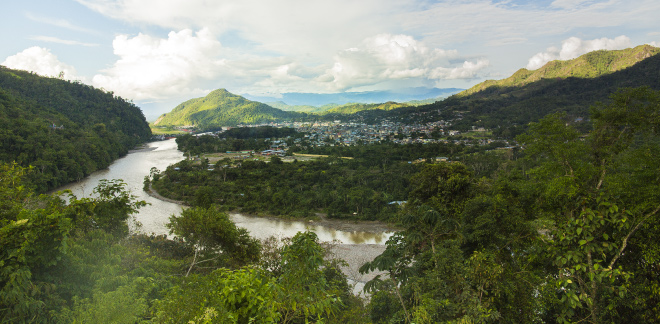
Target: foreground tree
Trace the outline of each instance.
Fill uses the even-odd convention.
[[[85,278],[102,278],[108,273],[89,271],[96,266],[101,253],[106,253],[113,245],[126,236],[128,226],[126,222],[135,211],[145,203],[137,201],[126,191],[121,181],[104,182],[94,191],[101,195],[97,199],[85,198],[79,199],[69,193],[68,203],[57,195],[45,195],[37,196],[27,189],[24,182],[29,170],[13,164],[0,164],[0,288],[0,318],[2,322],[52,322],[74,297],[86,298],[92,287],[82,288],[78,282],[85,282]],[[80,248],[86,246],[100,248],[95,256],[88,248],[82,254]],[[91,254],[95,257],[83,259]],[[88,270],[76,273],[80,269]]]
[[[518,138],[526,147],[527,157],[537,165],[528,172],[538,194],[536,212],[553,223],[548,238],[548,255],[556,269],[556,288],[560,296],[558,317],[560,321],[585,321],[591,323],[623,320],[621,313],[636,317],[649,315],[648,309],[655,307],[645,303],[657,299],[657,295],[636,305],[646,311],[636,314],[623,299],[636,273],[645,268],[658,266],[657,245],[642,244],[634,239],[637,234],[646,237],[658,233],[656,225],[660,208],[659,160],[650,156],[658,151],[657,145],[660,128],[660,94],[645,88],[623,90],[614,95],[610,104],[593,107],[594,129],[584,140],[557,115],[550,116],[533,125],[528,133]],[[635,260],[628,258],[629,254],[639,259]],[[649,321],[648,317],[639,320]]]
[[[199,268],[200,264],[209,269],[220,267],[224,265],[239,266],[256,261],[259,256],[260,246],[259,241],[249,236],[246,229],[237,227],[229,218],[227,214],[219,211],[216,207],[204,208],[196,207],[183,210],[180,216],[172,216],[167,226],[171,233],[183,239],[185,243],[194,249],[194,255],[186,275],[190,274],[195,267]]]

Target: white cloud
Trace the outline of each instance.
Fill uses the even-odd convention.
[[[76,45],[88,47],[94,47],[99,46],[99,44],[91,43],[86,43],[77,41],[60,39],[61,38],[46,36],[33,36],[35,37],[30,37],[31,40],[35,40],[47,42],[63,44],[68,45]]]
[[[327,70],[325,74],[316,79],[319,83],[326,83],[333,91],[341,91],[362,86],[393,80],[414,79],[434,80],[441,79],[461,79],[474,78],[477,72],[488,66],[488,60],[479,60],[475,62],[464,61],[462,65],[456,66],[453,62],[459,59],[458,51],[452,50],[432,49],[410,36],[403,35],[380,34],[363,41],[360,48],[351,48],[343,51],[336,55],[333,67]]]
[[[121,96],[137,100],[152,99],[158,99],[201,91],[195,88],[197,80],[215,78],[224,64],[223,60],[218,58],[221,51],[221,45],[207,29],[203,29],[194,34],[191,30],[186,29],[179,32],[170,32],[167,39],[163,39],[141,34],[131,38],[126,35],[117,36],[113,42],[114,53],[120,58],[111,68],[104,70],[93,78],[93,85],[114,91]]]
[[[601,50],[617,50],[627,48],[631,46],[631,42],[629,38],[622,35],[613,39],[603,38],[591,40],[583,40],[575,36],[563,41],[561,49],[554,47],[548,48],[546,52],[538,53],[529,59],[527,69],[534,70],[539,68],[553,60],[570,60],[592,51]]]
[[[552,8],[553,7],[565,9],[572,9],[577,8],[586,4],[589,4],[594,2],[591,0],[556,0],[551,3]]]
[[[647,44],[655,47],[660,47],[660,42],[657,42],[653,41]]]
[[[466,61],[459,67],[449,68],[439,67],[433,70],[431,74],[431,79],[468,79],[475,78],[478,72],[489,66],[489,60],[480,59],[476,62],[472,62]]]
[[[302,64],[291,57],[249,55],[224,48],[207,28],[193,34],[192,30],[186,29],[179,32],[170,32],[166,39],[140,34],[134,37],[123,35],[116,37],[113,43],[114,51],[119,58],[113,66],[93,78],[94,86],[111,90],[122,96],[136,100],[157,100],[172,97],[189,97],[202,94],[206,91],[223,87],[239,93],[334,92],[391,81],[402,80],[410,84],[426,83],[431,84],[440,79],[472,79],[489,64],[487,60],[466,61],[454,50],[432,49],[410,36],[383,34],[365,39],[358,47],[345,50],[336,54],[333,60],[314,65]]]
[[[175,90],[225,87],[243,93],[271,93],[297,91],[328,92],[370,87],[374,89],[383,84],[407,86],[438,85],[438,80],[479,79],[491,62],[500,66],[505,63],[516,67],[529,58],[527,53],[536,41],[552,38],[556,42],[580,31],[596,31],[600,28],[618,28],[656,24],[660,3],[656,0],[556,0],[552,2],[481,0],[445,0],[437,1],[415,0],[282,0],[274,1],[252,0],[227,0],[219,1],[197,0],[75,0],[81,4],[107,17],[127,22],[134,26],[156,26],[169,30],[207,30],[224,42],[220,52],[203,55],[210,61],[222,60],[223,65],[214,64],[206,77],[202,68],[185,75],[178,73]],[[96,80],[101,82],[105,76],[118,82],[114,86],[127,89],[144,89],[139,97],[166,96],[166,86],[150,88],[146,85],[135,85],[122,75],[136,74],[130,70],[126,53],[116,64]],[[562,48],[538,54],[534,59],[536,65],[560,57]],[[471,50],[472,58],[459,57],[456,51],[443,51],[444,48],[456,48],[463,54]],[[491,51],[491,61],[483,59],[485,50]],[[155,77],[153,82],[168,83]],[[466,83],[461,80],[442,84]],[[157,64],[148,62],[141,68]],[[136,75],[134,79],[148,79]],[[163,71],[176,68],[167,66]],[[199,82],[207,78],[209,83]]]
[[[185,1],[175,0],[76,0],[82,4],[104,15],[133,23],[154,25],[173,30],[209,28],[214,34],[219,35],[229,32],[256,45],[260,50],[286,56],[296,56],[300,59],[308,59],[316,64],[320,63],[318,56],[329,58],[339,49],[345,48],[369,36],[391,29],[396,23],[393,19],[389,19],[400,7],[413,0],[396,1],[366,0],[357,1],[351,0],[309,0],[305,1],[293,0],[268,1],[258,0],[226,0],[222,1],[192,0]]]
[[[7,57],[5,61],[0,64],[10,68],[31,71],[43,76],[58,77],[60,73],[64,73],[64,78],[67,79],[72,80],[77,78],[75,68],[58,60],[57,56],[51,53],[49,49],[34,46],[12,56]]]

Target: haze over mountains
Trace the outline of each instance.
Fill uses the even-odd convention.
[[[350,92],[326,94],[310,93],[284,93],[281,97],[277,97],[242,95],[248,99],[265,103],[282,102],[289,106],[314,106],[318,107],[330,104],[341,105],[352,103],[381,103],[391,101],[402,103],[417,100],[422,100],[433,99],[441,97],[446,97],[464,90],[456,88],[425,88],[419,87],[393,91],[378,91]]]

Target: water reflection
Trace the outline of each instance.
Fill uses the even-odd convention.
[[[182,206],[151,197],[142,190],[144,177],[148,175],[153,166],[163,171],[167,166],[182,160],[184,156],[177,148],[175,140],[171,140],[149,143],[145,149],[135,151],[114,162],[108,169],[97,171],[82,181],[59,188],[58,190],[70,189],[78,198],[91,196],[94,188],[98,185],[101,179],[123,179],[127,184],[127,189],[140,200],[146,201],[149,205],[140,209],[135,219],[143,225],[134,231],[138,232],[159,234],[167,234],[168,230],[165,226],[170,216],[180,214]],[[234,213],[230,215],[232,220],[239,226],[245,228],[256,238],[263,239],[270,236],[291,237],[300,231],[313,230],[319,237],[321,241],[328,241],[337,240],[346,244],[384,244],[392,233],[374,233],[358,231],[353,232],[336,230],[321,226],[314,226],[302,221],[292,221],[267,218],[252,217]]]
[[[393,233],[384,233],[382,232],[376,233],[361,231],[345,231],[337,230],[323,226],[314,225],[301,221],[294,221],[248,216],[236,213],[231,213],[229,217],[239,226],[245,228],[251,233],[251,236],[261,239],[267,238],[271,236],[279,236],[290,237],[301,231],[311,231],[315,232],[321,241],[331,241],[336,240],[345,244],[384,244]]]

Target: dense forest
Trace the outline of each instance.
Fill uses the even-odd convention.
[[[24,71],[12,70],[0,66],[0,161],[8,163],[15,162],[24,167],[33,166],[36,172],[30,173],[30,183],[40,193],[70,182],[79,180],[96,170],[108,167],[112,161],[125,154],[139,143],[149,140],[151,133],[142,111],[134,104],[112,94],[80,83],[38,76]]]
[[[280,138],[300,138],[305,135],[292,128],[279,128],[268,126],[261,126],[259,127],[247,127],[233,128],[217,134],[217,136],[206,135],[196,136],[189,134],[177,137],[176,141],[179,148],[185,154],[189,156],[195,156],[204,153],[209,153],[233,151],[261,151],[269,149],[273,142],[271,139]]]
[[[391,163],[368,166],[359,161],[333,158],[323,159],[317,161],[285,163],[276,155],[267,162],[247,160],[236,162],[229,159],[219,160],[215,166],[210,166],[205,161],[195,166],[188,160],[173,165],[161,174],[156,175],[152,185],[155,190],[168,198],[185,201],[190,205],[207,207],[213,204],[219,204],[228,209],[239,209],[245,213],[276,215],[291,217],[309,217],[319,213],[325,213],[334,218],[369,219],[393,219],[397,211],[396,206],[387,205],[389,202],[405,200],[408,189],[407,177],[417,170],[417,166],[406,163]]]
[[[312,161],[285,163],[278,157],[271,157],[267,162],[241,158],[237,160],[226,158],[211,164],[205,157],[199,161],[185,160],[171,166],[159,173],[153,172],[147,182],[154,190],[171,199],[183,201],[189,205],[207,207],[213,204],[220,204],[228,210],[238,209],[246,213],[274,215],[289,217],[313,217],[319,212],[331,218],[394,221],[398,210],[398,203],[407,199],[410,177],[421,169],[425,163],[434,163],[438,157],[458,159],[472,168],[479,177],[488,175],[496,170],[501,161],[514,158],[515,153],[510,150],[492,151],[502,144],[496,142],[485,146],[470,146],[451,143],[399,145],[392,143],[351,146],[328,146],[303,149],[293,147],[288,150],[294,152],[329,156]],[[263,139],[254,138],[247,140],[233,138],[206,136],[195,137],[188,135],[176,139],[180,150],[191,155],[217,152],[251,150],[259,151],[268,147],[270,142]],[[234,133],[239,135],[250,129]]]

